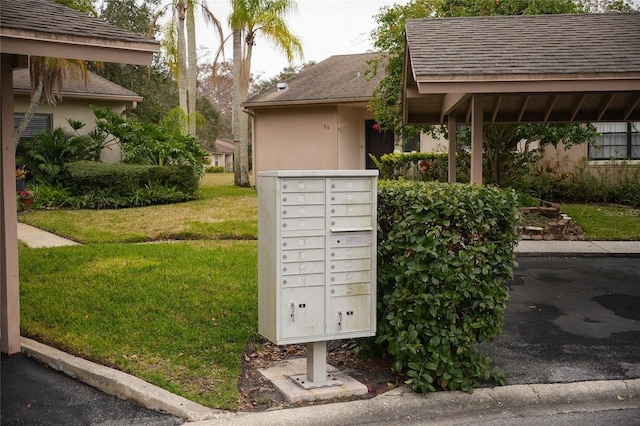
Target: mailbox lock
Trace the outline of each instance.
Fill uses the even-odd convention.
[[[335,184],[333,184],[332,183],[331,188],[335,188]]]
[[[332,282],[335,281],[335,277],[331,277],[331,280]],[[336,291],[332,289],[332,293]]]
[[[331,209],[331,213],[335,213],[335,209]]]
[[[287,210],[283,210],[283,215],[286,215],[287,214]]]
[[[285,271],[287,271],[287,267],[283,267],[283,271],[287,272]]]
[[[331,224],[332,226],[335,225],[335,221],[332,221]]]
[[[287,246],[287,242],[285,240],[285,243],[284,241],[282,245],[286,247]]]
[[[335,252],[331,252],[330,256],[331,255],[333,258],[335,256]]]
[[[331,199],[333,201],[335,201],[335,196],[332,196]]]
[[[282,225],[283,227],[287,227],[287,223],[283,223]]]
[[[338,331],[342,331],[342,327],[343,313],[342,311],[338,311],[337,313],[338,317]]]
[[[283,257],[283,259],[287,259],[287,255],[285,254],[281,257]]]
[[[286,202],[287,201],[287,197],[283,197],[283,201]]]
[[[287,280],[286,279],[281,282],[286,285],[287,284]]]
[[[283,184],[283,189],[287,189],[288,185],[287,187],[287,184]]]
[[[295,305],[296,305],[295,301],[291,301],[289,302],[290,312],[290,317],[292,322],[295,322]]]

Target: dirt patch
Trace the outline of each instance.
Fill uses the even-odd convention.
[[[348,397],[326,401],[291,403],[287,402],[270,381],[264,378],[258,370],[270,367],[280,361],[296,358],[306,358],[306,344],[277,346],[263,338],[248,342],[242,360],[242,371],[237,384],[243,398],[243,404],[240,411],[263,411],[269,409],[318,404],[330,402],[345,401],[360,399],[370,399],[403,384],[402,376],[392,371],[390,359],[363,359],[358,353],[358,346],[356,342],[351,340],[331,341],[327,342],[327,363],[368,387],[369,394],[355,397]]]

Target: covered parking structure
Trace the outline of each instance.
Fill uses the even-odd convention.
[[[403,96],[403,122],[408,125],[440,124],[449,126],[449,182],[455,182],[455,127],[457,123],[470,123],[472,132],[471,153],[471,183],[482,184],[482,147],[483,127],[484,123],[530,123],[537,122],[556,123],[640,121],[640,14],[636,13],[612,14],[535,15],[415,19],[406,21],[405,62]]]
[[[0,349],[3,353],[12,354],[21,352],[17,228],[17,214],[15,180],[15,156],[13,90],[13,69],[28,67],[29,56],[39,56],[144,65],[150,65],[159,47],[158,43],[66,7],[44,0],[0,0],[0,110],[1,120],[0,129],[1,136],[0,162],[1,166],[0,185]]]

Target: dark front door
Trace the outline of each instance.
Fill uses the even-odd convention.
[[[376,169],[377,167],[370,157],[371,154],[378,159],[383,155],[387,153],[392,153],[394,149],[394,136],[392,131],[378,131],[375,120],[365,120],[365,127],[366,153],[366,169]]]

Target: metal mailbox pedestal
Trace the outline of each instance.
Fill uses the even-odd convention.
[[[328,171],[275,171],[258,173],[258,203],[259,333],[277,345],[307,343],[307,376],[292,378],[306,388],[339,385],[326,374],[326,341],[376,335],[376,230],[377,170],[332,170]]]

